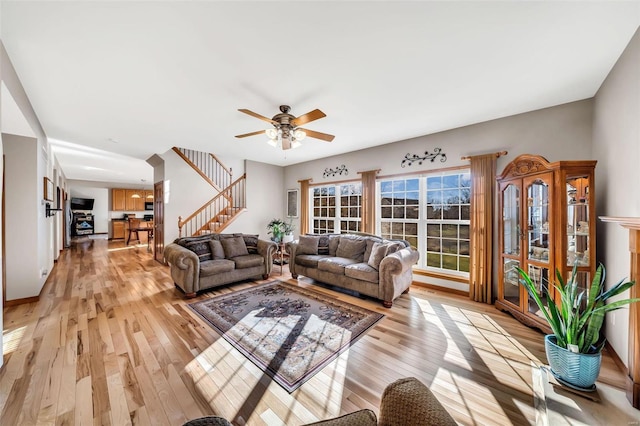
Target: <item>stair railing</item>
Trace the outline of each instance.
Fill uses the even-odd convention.
[[[183,220],[181,216],[178,217],[179,237],[186,236],[191,236],[214,232],[219,232],[227,226],[242,212],[246,209],[246,174],[243,175],[189,216]]]

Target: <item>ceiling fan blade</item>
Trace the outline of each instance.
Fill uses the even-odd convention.
[[[244,134],[234,136],[237,138],[242,138],[256,135],[261,134],[263,134],[267,131],[266,130],[262,130],[258,131]]]
[[[291,123],[294,127],[296,127],[327,116],[324,113],[318,109],[312,111],[298,117],[292,120]]]
[[[267,117],[266,117],[254,112],[247,109],[238,109],[238,111],[242,112],[249,115],[272,124],[280,124],[275,121]]]
[[[303,130],[306,134],[306,136],[322,140],[329,142],[332,142],[335,137],[336,136],[324,133],[306,129],[298,128],[298,130]]]

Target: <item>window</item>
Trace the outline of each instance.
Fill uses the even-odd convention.
[[[470,174],[468,170],[432,173],[421,177],[396,178],[379,182],[379,209],[378,222],[380,235],[389,239],[405,239],[422,254],[418,266],[425,269],[465,275],[469,273],[469,233],[470,211]]]
[[[380,234],[383,238],[390,239],[406,239],[413,247],[418,248],[418,228],[419,212],[420,206],[419,202],[420,188],[419,190],[420,179],[416,178],[410,179],[400,179],[384,181],[380,182],[380,201],[381,205],[379,219],[380,217]]]
[[[362,183],[348,183],[350,184],[331,185],[312,188],[312,203],[313,207],[311,232],[315,233],[334,233],[338,232],[343,233],[361,231]]]

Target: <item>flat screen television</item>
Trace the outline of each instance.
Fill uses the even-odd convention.
[[[74,197],[72,197],[70,201],[70,206],[71,210],[92,210],[93,208],[94,203],[94,199]]]

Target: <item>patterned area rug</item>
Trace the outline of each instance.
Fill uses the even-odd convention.
[[[279,281],[275,281],[188,305],[204,319],[230,343],[286,390],[292,392],[334,359],[381,319],[385,315],[331,298],[323,294]]]

